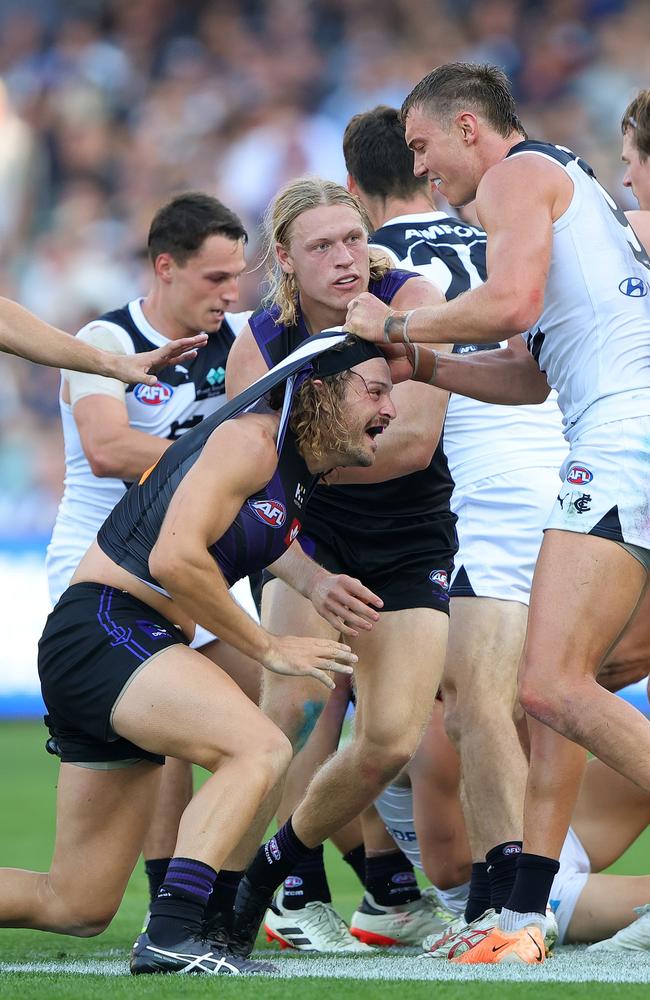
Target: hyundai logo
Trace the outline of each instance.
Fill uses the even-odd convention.
[[[621,293],[629,297],[645,297],[648,293],[648,285],[642,278],[634,277],[629,277],[620,282],[618,288]]]

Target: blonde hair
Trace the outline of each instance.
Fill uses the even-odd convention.
[[[324,205],[346,205],[356,211],[367,235],[372,229],[367,213],[357,198],[341,185],[315,177],[302,177],[286,185],[275,197],[268,207],[264,220],[265,240],[265,255],[268,289],[261,302],[267,309],[275,305],[280,312],[275,320],[278,325],[294,326],[297,322],[299,293],[295,276],[282,271],[275,252],[276,243],[282,245],[286,250],[290,249],[290,229],[294,221],[306,211]],[[385,254],[370,248],[370,280],[380,280],[392,266]]]

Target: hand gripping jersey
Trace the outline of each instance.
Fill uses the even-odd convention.
[[[554,394],[540,405],[509,406],[487,403],[451,393],[445,422],[443,445],[457,494],[478,480],[532,466],[559,469],[567,451],[560,430],[560,416]],[[400,268],[407,268],[433,281],[449,300],[481,284],[486,278],[486,235],[483,230],[440,212],[433,211],[394,218],[385,223],[372,237],[372,244],[387,253]],[[459,354],[498,348],[505,345],[495,343],[475,345],[465,344],[455,346],[453,352]]]
[[[317,521],[330,526],[340,536],[354,530],[351,517],[357,516],[365,523],[381,517],[398,517],[402,520],[409,515],[435,514],[449,510],[449,500],[453,486],[442,447],[439,443],[428,469],[382,483],[365,485],[319,486],[314,492],[306,524],[307,534],[310,525]],[[276,323],[277,309],[273,308],[255,311],[249,322],[254,338],[267,365],[274,365],[311,336],[299,311],[297,326],[289,327]],[[388,305],[413,272],[390,270],[380,281],[371,281],[368,290]]]
[[[570,150],[545,143],[525,140],[512,148],[507,157],[538,155],[557,164],[572,179],[573,195],[568,209],[553,225],[552,253],[542,313],[535,327],[524,334],[526,344],[552,387],[557,389],[559,405],[563,415],[565,435],[570,442],[586,430],[616,420],[650,414],[650,261],[623,213],[597,181],[592,169]]]
[[[299,533],[305,507],[318,477],[311,474],[297,449],[295,438],[288,425],[294,385],[293,377],[321,353],[346,341],[345,333],[312,337],[310,343],[294,353],[222,408],[185,434],[164,453],[148,475],[129,489],[102,526],[98,535],[99,546],[112,560],[154,588],[162,590],[149,571],[148,560],[174,492],[196,460],[213,431],[223,423],[243,412],[266,406],[263,396],[286,379],[287,384],[277,440],[279,459],[276,471],[264,488],[248,498],[227,530],[209,549],[230,587],[239,579],[263,568],[280,557]],[[362,342],[355,347],[356,359],[349,362],[351,366],[378,354],[377,349]],[[339,360],[352,356],[352,348],[346,347],[337,358],[338,370],[345,370],[346,365]]]
[[[228,314],[217,332],[210,334],[207,344],[192,361],[167,367],[159,372],[157,385],[151,387],[140,383],[127,386],[125,400],[130,427],[158,437],[175,440],[225,403],[225,367],[228,354],[236,334],[251,313]],[[78,563],[95,537],[100,526],[129,486],[116,478],[99,478],[94,475],[83,449],[71,405],[60,398],[66,465],[65,486],[47,555],[47,565],[51,596],[54,604],[66,587]],[[108,329],[117,338],[126,354],[142,353],[169,342],[149,324],[143,313],[140,298],[119,309],[106,313],[86,326],[80,333],[96,327]]]

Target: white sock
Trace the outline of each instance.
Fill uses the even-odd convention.
[[[510,910],[504,907],[501,911],[499,919],[499,929],[508,932],[514,932],[532,924],[536,924],[543,931],[545,924],[545,915],[537,912],[530,912],[522,913]]]

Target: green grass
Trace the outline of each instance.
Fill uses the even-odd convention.
[[[64,998],[74,1000],[116,1000],[123,997],[194,997],[213,996],[217,988],[220,996],[269,1000],[315,1000],[326,991],[330,1000],[341,998],[395,998],[407,996],[409,1000],[430,1000],[433,994],[441,1000],[488,1000],[504,996],[520,999],[560,997],[564,1000],[604,1000],[611,997],[648,997],[648,987],[624,984],[441,982],[406,982],[304,978],[292,980],[219,980],[218,985],[203,978],[185,979],[158,977],[136,979],[116,976],[21,972],[0,974],[0,998]],[[0,786],[3,792],[0,825],[1,860],[4,866],[47,870],[54,836],[54,813],[58,762],[44,752],[45,729],[35,723],[0,723]],[[0,930],[0,962],[77,962],[124,958],[140,925],[146,905],[147,891],[143,867],[139,864],[131,880],[121,908],[108,930],[98,938],[85,939],[21,930]],[[328,844],[328,873],[335,903],[344,917],[349,918],[359,900],[359,887],[351,871]],[[646,870],[650,847],[648,831],[615,866],[616,872],[633,874]]]

